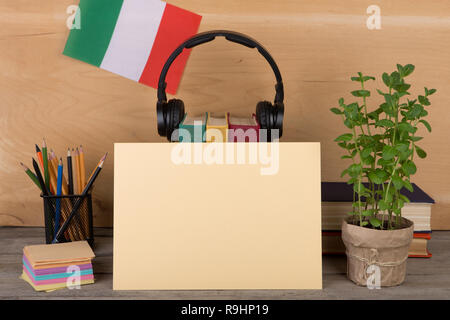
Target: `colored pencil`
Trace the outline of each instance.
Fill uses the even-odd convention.
[[[62,190],[62,184],[63,168],[62,159],[61,157],[58,165],[57,186],[57,190],[56,194],[57,196],[61,196]],[[60,223],[61,205],[61,199],[57,197],[56,201],[55,210],[55,235],[58,231]]]
[[[83,148],[80,144],[80,146],[78,149],[78,158],[80,166],[79,168],[80,178],[80,189],[78,190],[78,194],[81,194],[84,187],[85,187],[86,183],[86,178],[85,161]],[[80,231],[83,231],[84,234],[86,234],[86,238],[89,233],[88,225],[87,222],[87,218],[85,219],[80,219],[82,224],[83,228],[80,228]],[[80,215],[77,215],[77,218],[80,218]]]
[[[52,149],[50,149],[49,156],[49,163],[51,163],[52,164],[55,175],[56,178],[57,176],[57,170],[59,163],[58,164],[58,159],[56,155]],[[56,189],[55,192],[56,194]]]
[[[100,163],[105,160],[108,154],[107,152],[100,160],[96,166],[93,170],[90,176],[89,177],[88,181],[91,180],[92,177]]]
[[[43,161],[44,180],[47,189],[48,191],[50,183],[49,179],[48,164],[48,162],[47,146],[45,140],[46,139],[43,139],[42,153]]]
[[[67,158],[67,162],[68,180],[68,193],[72,195],[74,191],[73,184],[73,179],[72,162],[72,158],[70,150],[70,148],[68,148]]]
[[[67,181],[63,172],[62,179],[62,193],[63,195],[67,195],[68,194],[68,190]],[[55,175],[58,167],[58,159],[56,155],[52,149],[51,151],[53,166],[55,169]]]
[[[88,193],[99,174],[102,168],[104,161],[103,159],[97,167],[93,175],[90,180],[89,180],[82,193],[81,196],[76,202],[69,216],[59,230],[55,236],[53,243],[58,243],[60,237],[65,231],[67,229],[70,222],[74,216],[76,214],[82,203],[84,198],[87,194]],[[105,157],[106,159],[106,154]]]
[[[86,184],[86,179],[85,160],[84,153],[82,145],[78,148],[78,152],[79,168],[80,186],[77,194],[81,194]],[[83,228],[80,228],[80,232],[81,231],[86,234],[86,237],[89,233],[88,226],[86,222],[87,222],[87,218],[85,219],[80,219]],[[79,213],[76,217],[81,218]]]
[[[83,234],[84,232],[84,228],[86,223],[84,221],[78,214],[75,218],[76,219],[79,226],[79,228],[74,228],[74,232],[77,233],[79,238],[82,239],[84,238]],[[63,188],[62,192],[63,196],[68,194],[67,182],[66,182],[64,174],[63,173],[63,177],[62,188]],[[81,190],[77,194],[81,194],[83,186],[81,182],[80,183]],[[71,201],[70,206],[71,209],[73,204],[73,203]],[[56,156],[55,155],[55,154],[52,150],[52,155]],[[79,155],[80,152],[78,148],[78,150],[77,149]],[[77,158],[80,160],[80,157]],[[81,179],[81,174],[80,177]]]
[[[81,179],[80,170],[81,172],[80,156],[80,152],[78,148],[77,147],[76,153],[77,157],[76,158],[76,165],[78,164],[78,169],[76,166],[77,181],[77,188],[81,188],[80,191],[75,192],[78,194],[81,194],[83,186],[82,187]],[[78,228],[74,228],[80,239],[81,239],[85,238],[83,234],[84,234],[85,224],[83,219],[78,215],[75,218],[79,227]]]
[[[38,187],[42,192],[42,188],[36,175],[26,166],[21,162],[20,163],[21,165],[24,170],[27,174]]]
[[[35,147],[38,160],[42,170],[43,172],[44,170],[43,158],[42,153],[38,145],[36,144],[35,143]]]
[[[54,167],[53,157],[51,153],[49,153],[48,164],[48,168],[49,176],[50,184],[49,182],[51,192],[52,194],[56,194],[57,190],[57,167]]]
[[[72,158],[72,153],[75,153],[73,148],[71,154],[70,148],[68,148],[67,159],[68,182],[68,194],[73,195],[74,193],[74,186],[73,173]],[[69,204],[69,211],[67,212],[70,212],[73,207],[73,203],[74,199],[70,199]],[[77,231],[81,231],[79,230],[77,229]]]
[[[53,194],[56,194],[58,186],[57,187],[58,172],[57,174],[58,167],[54,167],[54,152],[50,152],[49,155],[49,161],[48,161],[50,180],[50,186],[53,191]],[[63,203],[63,209],[61,212],[61,216],[65,219],[67,218],[68,214],[69,213],[66,213],[71,211],[72,205],[67,199],[64,199],[62,205]],[[66,231],[68,232],[67,234],[70,240],[74,240],[77,239],[77,233],[75,228],[70,228]],[[64,190],[62,188],[62,194],[64,194]]]
[[[81,145],[80,144],[79,152],[80,170],[80,182],[82,190],[85,187],[86,183],[86,176],[85,165],[85,161],[83,149]]]
[[[48,190],[46,186],[43,178],[38,165],[34,158],[33,159],[33,168],[34,166],[35,173],[37,177],[43,193],[43,195],[49,195],[49,194]]]
[[[76,181],[77,183],[76,194],[81,194],[82,190],[80,172],[80,163],[79,152],[78,148],[76,148],[74,156],[75,167]]]
[[[52,163],[55,168],[59,167],[58,166],[58,160],[56,156],[56,155],[52,149],[50,149],[49,155],[49,159]]]

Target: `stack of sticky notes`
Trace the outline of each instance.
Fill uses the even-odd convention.
[[[67,287],[94,283],[92,260],[95,256],[87,241],[77,241],[74,242],[26,246],[23,250],[23,271],[21,278],[30,284],[36,291],[51,291]]]

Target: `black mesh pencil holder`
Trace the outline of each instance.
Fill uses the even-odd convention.
[[[46,243],[49,244],[53,241],[57,230],[55,230],[56,214],[59,205],[59,229],[70,215],[75,204],[81,199],[82,202],[77,211],[71,220],[64,234],[60,237],[59,242],[67,242],[85,240],[92,246],[94,241],[93,228],[93,221],[92,198],[90,193],[84,196],[78,195],[65,195],[57,196],[53,195],[45,196],[41,194],[44,202],[45,230]]]

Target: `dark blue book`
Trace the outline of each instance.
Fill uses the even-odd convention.
[[[321,196],[323,202],[353,202],[353,185],[350,185],[345,182],[322,182]],[[416,184],[412,183],[413,189],[413,193],[403,187],[400,193],[407,197],[411,202],[418,203],[429,203],[434,205],[435,201],[419,187]],[[364,183],[367,188],[368,184]]]

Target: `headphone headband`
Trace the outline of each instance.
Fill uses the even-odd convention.
[[[251,48],[257,48],[258,52],[264,57],[271,67],[274,73],[277,82],[275,86],[276,93],[274,102],[282,104],[284,99],[284,90],[280,72],[273,58],[264,47],[255,40],[243,34],[231,31],[221,30],[214,30],[216,31],[211,31],[200,33],[188,39],[175,49],[169,57],[163,67],[158,82],[158,102],[161,103],[167,101],[166,91],[165,93],[166,85],[165,78],[170,67],[174,61],[182,52],[185,48],[189,49],[204,43],[212,41],[218,36],[223,36],[228,40],[245,46]]]

